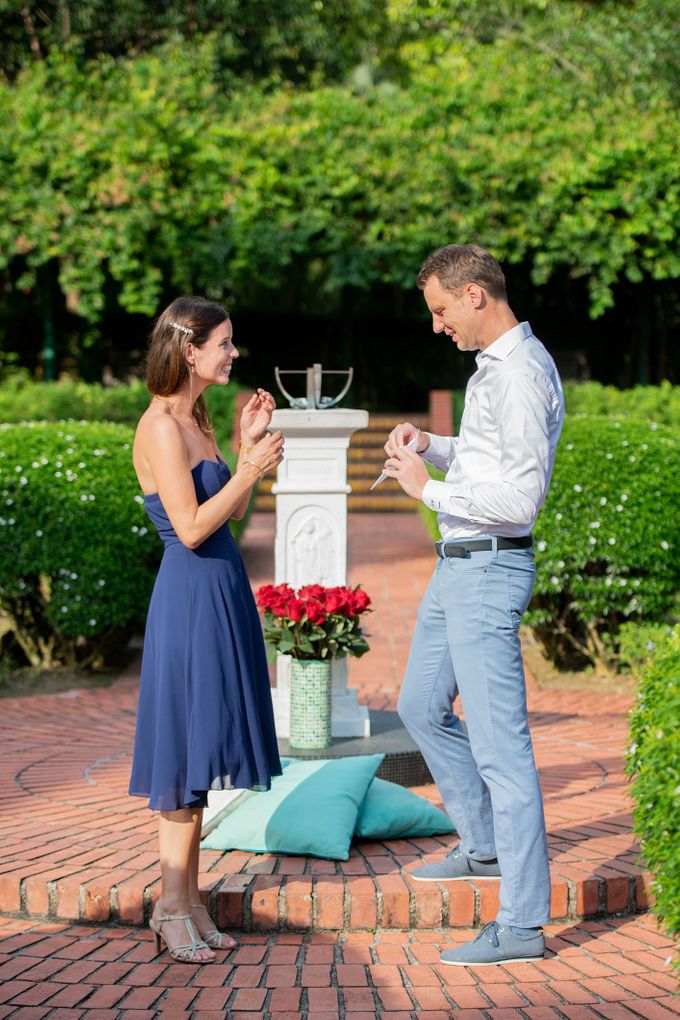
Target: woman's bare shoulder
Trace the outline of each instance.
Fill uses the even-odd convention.
[[[172,417],[168,409],[160,405],[151,404],[142,415],[137,425],[133,447],[133,460],[138,471],[151,464],[157,457],[178,456],[187,459],[180,427]]]

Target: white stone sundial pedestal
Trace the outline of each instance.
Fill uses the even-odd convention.
[[[272,490],[276,500],[275,584],[287,583],[296,589],[306,584],[341,586],[346,584],[347,538],[347,495],[352,491],[347,482],[347,451],[351,434],[368,425],[368,411],[333,407],[326,409],[281,409],[274,412],[270,428],[282,431],[285,439],[285,453]],[[357,703],[356,692],[347,688],[347,658],[333,661],[332,716],[331,732],[333,737],[370,737],[369,709]],[[277,660],[277,687],[272,690],[277,736],[285,738],[289,736],[290,714],[290,656],[278,655]]]

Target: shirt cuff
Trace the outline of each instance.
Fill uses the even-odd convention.
[[[421,497],[422,502],[431,509],[439,512],[445,509],[445,504],[448,503],[452,494],[450,485],[444,482],[432,479],[425,483]]]

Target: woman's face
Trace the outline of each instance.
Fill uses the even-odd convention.
[[[233,327],[230,319],[226,319],[211,331],[205,343],[200,347],[193,347],[193,362],[196,373],[205,384],[228,384],[233,360],[239,356],[238,352],[233,343]]]

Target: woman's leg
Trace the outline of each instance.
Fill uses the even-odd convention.
[[[202,826],[202,809],[200,809],[201,817],[197,826],[192,844],[189,871],[189,892],[194,924],[202,937],[214,948],[231,949],[238,944],[226,933],[218,931],[206,908],[197,910],[195,906],[202,903],[198,881],[201,830]]]
[[[197,889],[197,875],[192,872],[197,865],[197,855],[193,851],[194,846],[198,847],[201,828],[202,808],[185,808],[175,811],[161,812],[159,818],[159,844],[162,890],[156,914],[173,915],[191,915],[191,893]],[[163,924],[163,934],[170,946],[186,945],[189,940],[185,921],[168,921]],[[214,959],[214,953],[207,948],[196,951],[195,961]]]

